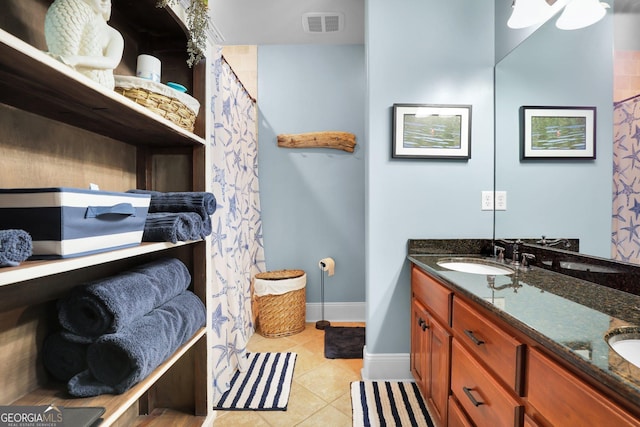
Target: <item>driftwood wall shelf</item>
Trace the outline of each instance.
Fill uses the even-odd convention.
[[[323,132],[315,132],[296,134],[281,134],[277,136],[277,142],[279,147],[294,148],[330,148],[337,149],[352,153],[356,144],[355,135],[347,132],[331,131],[325,131]]]

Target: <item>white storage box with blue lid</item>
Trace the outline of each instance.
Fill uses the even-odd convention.
[[[0,229],[23,229],[31,235],[33,242],[33,259],[65,258],[91,254],[139,245],[141,241],[150,202],[150,194],[123,193],[59,187],[47,188],[0,189]]]

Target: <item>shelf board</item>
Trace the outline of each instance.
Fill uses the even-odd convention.
[[[175,244],[167,242],[160,242],[158,243],[143,243],[137,246],[85,256],[54,260],[48,260],[26,261],[16,267],[5,267],[0,269],[0,287],[28,280],[39,278],[101,264],[145,254],[168,249],[188,244],[195,242],[179,242]]]
[[[26,406],[35,405],[45,405],[54,404],[60,407],[104,407],[106,411],[102,418],[102,425],[107,426],[116,422],[126,411],[130,407],[137,402],[139,398],[191,348],[206,335],[206,328],[200,328],[188,342],[183,345],[168,359],[157,368],[145,379],[121,395],[114,395],[106,394],[88,398],[74,398],[70,396],[59,386],[51,385],[39,388],[17,400],[12,405]]]
[[[156,408],[151,414],[138,417],[134,424],[135,426],[154,427],[164,427],[168,426],[175,427],[200,427],[206,425],[211,425],[211,422],[207,423],[207,418],[203,416],[195,416],[170,409]]]
[[[20,109],[137,146],[203,145],[207,142],[202,138],[161,117],[121,95],[104,87],[9,33],[0,29],[0,102]]]

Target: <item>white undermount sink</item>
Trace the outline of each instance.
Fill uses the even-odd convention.
[[[446,258],[438,261],[437,264],[442,267],[452,270],[461,272],[485,275],[508,275],[514,273],[514,270],[506,266],[481,259],[467,258]]]
[[[625,327],[621,328],[617,328],[605,335],[605,340],[614,351],[624,359],[638,367],[640,367],[640,328],[636,327]]]

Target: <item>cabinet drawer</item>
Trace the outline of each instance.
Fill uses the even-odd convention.
[[[449,396],[448,411],[448,423],[447,427],[473,427],[473,425],[468,421],[464,412],[455,399],[451,396]]]
[[[528,416],[525,413],[524,420],[524,427],[540,427],[540,425],[534,421]]]
[[[524,412],[523,407],[513,396],[496,381],[454,337],[452,348],[452,360],[451,389],[461,406],[471,419],[474,425],[498,427],[503,426],[518,427],[522,426]]]
[[[454,334],[460,341],[465,343],[475,356],[493,370],[495,374],[521,396],[523,389],[522,372],[522,363],[524,351],[524,345],[503,331],[467,304],[456,298],[453,305],[453,324]]]
[[[635,426],[640,426],[640,422],[620,408],[589,385],[572,374],[538,351],[533,348],[529,350],[527,379],[528,385],[528,400],[536,409],[551,425],[558,426],[614,426],[618,427]]]
[[[453,292],[429,276],[413,264],[411,281],[413,295],[425,305],[435,317],[437,317],[444,325],[450,325],[451,304]]]

